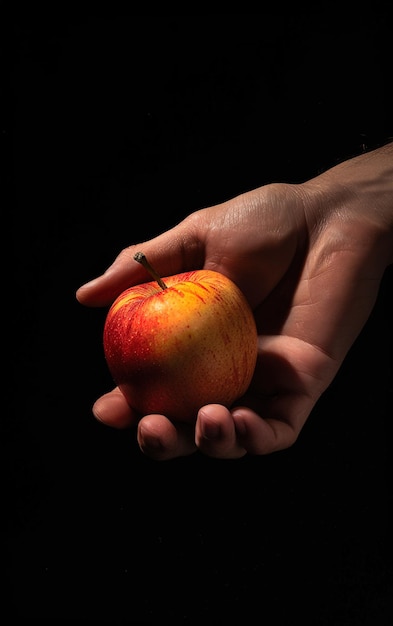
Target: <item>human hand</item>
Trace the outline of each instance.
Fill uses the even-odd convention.
[[[393,160],[392,143],[383,148],[348,161],[303,184],[297,185],[278,184],[266,185],[222,204],[192,213],[174,228],[143,244],[143,251],[163,276],[203,267],[222,272],[235,281],[245,294],[253,308],[259,334],[258,359],[252,383],[246,395],[231,410],[217,404],[201,407],[194,426],[174,423],[162,415],[136,415],[117,388],[98,399],[93,408],[95,416],[103,422],[117,428],[136,426],[139,445],[148,456],[161,460],[189,454],[197,450],[216,458],[237,458],[247,454],[265,454],[288,447],[294,443],[314,405],[335,376],[350,347],[372,310],[384,270],[393,260],[392,230]],[[150,279],[144,269],[133,261],[133,254],[142,247],[139,243],[123,250],[103,275],[79,289],[76,295],[80,303],[90,306],[108,306],[124,288]]]

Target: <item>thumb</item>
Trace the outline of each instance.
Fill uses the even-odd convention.
[[[163,277],[202,266],[204,258],[203,246],[194,229],[190,227],[189,221],[184,220],[176,226],[152,239],[141,243],[132,245],[122,250],[107,270],[100,276],[79,287],[76,293],[76,298],[81,304],[94,307],[106,306],[112,303],[121,292],[133,285],[151,280],[151,276],[143,266],[133,258],[137,251],[143,252],[157,272]]]

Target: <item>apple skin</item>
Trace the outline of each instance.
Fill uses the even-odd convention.
[[[162,414],[175,421],[194,422],[199,408],[206,404],[217,403],[230,407],[248,388],[254,372],[257,356],[257,329],[252,311],[244,295],[234,282],[222,274],[211,270],[195,270],[163,278],[167,289],[162,289],[156,281],[135,285],[121,293],[110,307],[105,321],[103,337],[105,358],[114,382],[121,390],[130,406],[142,415],[155,413]]]

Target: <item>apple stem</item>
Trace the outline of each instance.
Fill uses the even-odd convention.
[[[167,289],[167,286],[156,271],[151,265],[143,252],[136,252],[134,255],[134,260],[141,264],[151,275],[157,282],[162,289]]]

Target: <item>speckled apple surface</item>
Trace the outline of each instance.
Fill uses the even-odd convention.
[[[109,309],[104,328],[104,346],[105,356],[114,381],[119,387],[132,407],[142,415],[159,413],[176,420],[195,422],[199,407],[212,403],[218,403],[229,407],[245,393],[251,382],[257,358],[257,330],[252,310],[239,288],[223,274],[209,270],[200,270],[163,278],[167,289],[161,289],[156,281],[134,286],[121,294]]]

